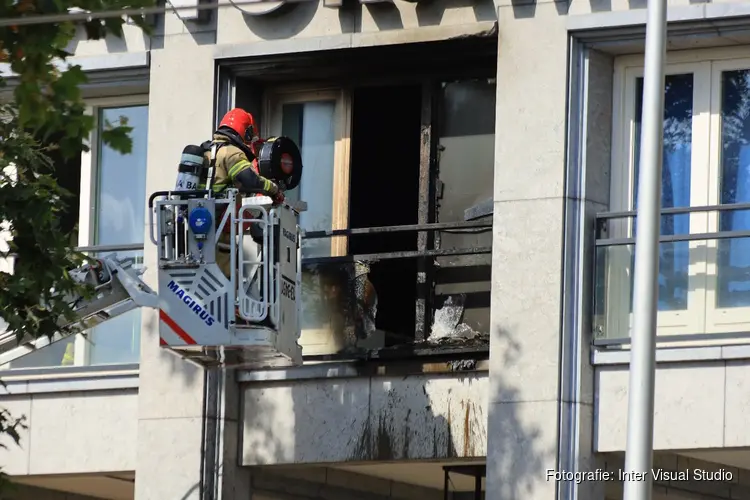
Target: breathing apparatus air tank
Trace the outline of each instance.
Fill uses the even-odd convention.
[[[196,145],[188,145],[183,150],[179,165],[175,191],[191,191],[199,189],[200,180],[205,168],[205,164],[204,147]]]
[[[207,161],[204,155],[206,151],[205,146],[191,145],[184,146],[179,165],[175,188],[176,192],[185,191],[194,191],[199,189],[201,179],[207,171],[206,166]],[[175,207],[176,215],[175,223],[176,227],[174,228],[178,253],[183,254],[186,249],[186,243],[185,223],[188,215],[186,206],[179,208]]]

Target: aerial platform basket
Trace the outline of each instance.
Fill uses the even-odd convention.
[[[156,192],[149,199],[151,239],[158,249],[158,306],[160,345],[204,366],[223,366],[255,369],[301,365],[302,352],[298,342],[300,334],[300,303],[301,273],[299,211],[303,209],[285,204],[274,206],[268,196],[252,196],[237,204],[237,190],[231,189],[225,198],[209,198],[206,191]],[[225,275],[216,259],[224,261]]]

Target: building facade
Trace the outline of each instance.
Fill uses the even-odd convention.
[[[70,216],[80,247],[114,245],[146,266],[145,281],[155,286],[156,252],[148,237],[148,194],[173,187],[181,148],[207,140],[224,112],[238,105],[257,115],[264,136],[287,135],[300,145],[306,171],[292,197],[309,203],[300,223],[306,231],[435,223],[430,231],[308,238],[304,246],[303,366],[294,369],[206,371],[159,347],[157,313],[139,310],[6,363],[0,375],[8,387],[0,405],[28,420],[20,445],[0,452],[0,465],[17,485],[11,499],[222,500],[373,499],[618,500],[626,432],[634,219],[646,12],[644,1],[310,1],[257,4],[230,2],[207,10],[185,0],[176,11],[152,17],[153,34],[126,25],[124,38],[76,42],[70,49],[90,79],[83,91],[97,122],[90,152],[59,167],[78,193],[79,209]],[[656,469],[707,472],[703,480],[660,475],[654,483],[654,499],[750,498],[750,433],[741,414],[750,404],[750,360],[744,209],[750,210],[749,158],[741,155],[750,136],[750,8],[745,2],[670,1],[662,203],[666,210],[662,223],[655,429]],[[377,328],[362,340],[345,309],[341,256],[371,256],[369,278],[378,294]],[[133,151],[123,157],[100,143],[101,128],[123,116],[133,128]],[[556,481],[554,475],[591,472],[594,479]]]

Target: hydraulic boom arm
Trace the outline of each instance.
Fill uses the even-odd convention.
[[[71,322],[64,319],[59,320],[60,332],[51,339],[45,337],[37,339],[24,338],[19,345],[13,332],[0,334],[0,366],[42,347],[65,338],[78,331],[90,328],[138,307],[158,308],[158,298],[155,292],[140,279],[145,269],[137,270],[133,268],[133,258],[118,259],[115,253],[100,259],[94,259],[89,263],[69,273],[77,281],[94,285],[95,295],[86,301],[81,297],[68,297],[78,317],[76,321]]]

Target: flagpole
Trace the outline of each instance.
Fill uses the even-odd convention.
[[[664,91],[667,27],[666,18],[667,0],[648,0],[647,15],[642,117],[636,227],[633,299],[633,327],[631,343],[627,437],[625,465],[624,500],[652,500],[652,484],[655,360],[658,290],[660,218],[663,148]]]

